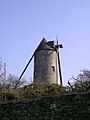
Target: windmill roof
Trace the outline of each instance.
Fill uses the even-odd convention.
[[[52,50],[55,45],[55,42],[53,41],[48,41],[47,43],[47,41],[44,37],[38,46],[36,50],[37,51],[43,49],[51,49]]]

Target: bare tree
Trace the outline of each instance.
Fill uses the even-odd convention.
[[[70,78],[75,81],[72,83],[71,84],[68,80],[68,84],[73,92],[76,92],[74,91],[79,92],[83,92],[90,91],[90,70],[84,69],[84,71],[83,69],[79,75],[78,73],[78,76],[76,78],[74,77]]]
[[[0,58],[0,89],[1,89],[4,83],[4,67],[1,57]]]
[[[7,78],[7,87],[8,89],[13,88],[16,86],[18,79],[18,77],[14,75],[10,74],[9,74]],[[19,81],[17,87],[21,87],[25,85],[26,84],[26,80],[25,79],[21,79],[21,81]]]

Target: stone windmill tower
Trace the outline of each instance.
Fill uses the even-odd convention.
[[[34,72],[33,79],[34,77],[34,82],[42,82],[53,83],[57,83],[58,85],[58,76],[61,76],[60,77],[60,84],[62,85],[61,69],[60,64],[59,49],[60,48],[64,47],[61,45],[63,44],[58,45],[58,40],[56,45],[55,42],[56,41],[47,41],[44,37],[42,40],[35,51],[34,52],[32,56],[28,62],[22,73],[19,78],[18,82],[17,81],[17,85],[23,75],[29,65],[33,58],[34,58]],[[58,71],[59,69],[59,72]],[[58,74],[59,73],[59,75]]]
[[[34,81],[37,82],[43,82],[54,83],[58,83],[58,78],[57,63],[57,50],[55,44],[55,43],[56,42],[52,41],[47,42],[46,39],[43,39],[39,45],[35,53],[34,62]]]

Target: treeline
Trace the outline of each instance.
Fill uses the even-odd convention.
[[[48,96],[53,95],[62,94],[66,93],[66,89],[63,85],[63,88],[61,85],[55,84],[49,84],[44,82],[41,82],[37,83],[33,83],[29,85],[25,85],[24,87],[11,88],[6,90],[6,100],[17,100],[30,98],[44,96]],[[0,93],[0,101],[4,101],[5,99],[5,93],[4,88],[3,88]]]
[[[19,100],[23,99],[32,98],[44,96],[49,96],[53,95],[66,94],[72,93],[85,92],[90,91],[90,71],[88,70],[82,70],[81,73],[75,78],[73,77],[69,80],[74,82],[70,83],[68,80],[68,84],[67,86],[63,86],[56,84],[51,84],[43,82],[29,84],[27,85],[26,86],[24,82],[19,83],[17,88],[14,88],[15,84],[17,80],[13,78],[15,78],[15,77],[11,75],[9,76],[7,84],[8,83],[10,83],[6,85],[6,100]],[[5,90],[3,86],[4,85],[1,85],[0,90],[0,101],[4,101],[5,99]],[[13,79],[10,79],[11,78]]]
[[[90,70],[85,69],[80,72],[75,79],[75,77],[72,77],[68,82],[67,86],[63,86],[56,84],[51,84],[43,82],[36,83],[36,82],[31,84],[26,81],[25,79],[20,79],[22,80],[18,82],[18,85],[17,83],[18,79],[18,77],[14,75],[10,74],[7,76],[7,80],[6,81],[3,73],[3,72],[1,72],[2,70],[3,71],[3,67],[1,63],[0,64],[0,70],[1,70],[0,73],[0,101],[17,100],[25,99],[30,98],[36,97],[47,96],[63,94],[75,93],[82,92],[86,92],[90,91]],[[15,88],[16,85],[17,84],[17,88],[16,86]]]

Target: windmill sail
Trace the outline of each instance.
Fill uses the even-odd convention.
[[[60,83],[62,87],[62,75],[61,70],[60,57],[59,52],[59,48],[63,48],[62,44],[58,45],[58,35],[56,35],[57,44],[56,47],[58,60],[58,69],[59,71]]]
[[[16,84],[15,88],[16,88],[23,75],[28,67],[34,56],[34,53],[32,56],[25,67],[20,76]]]
[[[19,82],[27,69],[32,60],[35,55],[35,54],[39,49],[42,45],[42,44],[46,42],[45,38],[43,38],[43,39],[38,46],[29,60],[21,74],[15,86],[15,88],[16,88]]]
[[[59,51],[57,52],[58,58],[58,63],[59,71],[60,81],[61,86],[62,84],[62,78],[61,69],[60,60]]]
[[[59,51],[59,50],[57,49],[62,48],[62,44],[58,45],[58,41],[57,39],[57,44],[56,46],[54,41],[50,41],[46,42],[48,41],[44,38],[43,39],[35,50],[33,54],[26,65],[21,74],[16,84],[15,88],[16,88],[23,75],[27,69],[33,58],[34,58],[34,82],[43,82],[54,83],[58,83],[57,80],[57,60],[58,58],[58,62],[59,72],[61,86],[62,84],[61,68],[60,64]]]

